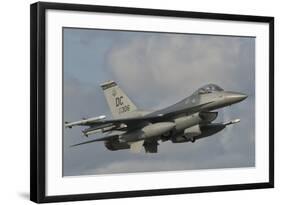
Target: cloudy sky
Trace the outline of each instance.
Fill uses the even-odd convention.
[[[122,173],[200,169],[246,167],[255,166],[255,38],[245,37],[216,36],[206,35],[141,32],[65,28],[63,32],[64,36],[64,119],[68,121],[77,121],[84,117],[90,117],[105,115],[111,119],[111,115],[99,84],[108,80],[115,80],[140,109],[159,109],[174,103],[188,96],[198,88],[209,83],[215,83],[227,90],[246,93],[249,97],[245,101],[220,110],[217,122],[225,121],[240,118],[242,122],[228,127],[218,134],[190,143],[174,144],[170,142],[161,143],[156,154],[132,153],[128,150],[110,151],[105,148],[102,141],[75,147],[69,147],[74,144],[100,137],[102,135],[92,135],[88,138],[82,136],[81,128],[64,129],[63,159],[64,163],[63,175],[68,176],[99,174]]]

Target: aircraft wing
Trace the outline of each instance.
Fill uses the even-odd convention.
[[[188,108],[177,106],[157,111],[144,116],[139,117],[117,118],[108,120],[104,120],[105,116],[101,116],[70,123],[66,122],[65,127],[71,128],[73,126],[89,126],[89,128],[83,131],[86,136],[88,132],[89,133],[93,134],[99,132],[106,132],[114,130],[119,130],[123,128],[126,128],[135,126],[145,122],[150,122],[152,123],[167,120],[179,114],[184,113],[192,114],[196,112],[200,111],[200,108],[209,103],[207,103],[199,105]]]
[[[146,116],[140,117],[119,118],[108,120],[104,120],[99,117],[92,118],[86,119],[80,121],[72,122],[65,122],[65,127],[70,128],[71,128],[74,126],[99,126],[102,128],[103,126],[101,125],[113,125],[122,123],[127,124],[134,123],[138,121],[145,120],[149,121],[158,117],[160,117],[163,115],[156,115],[147,117]]]
[[[100,132],[106,132],[116,130],[121,130],[124,128],[132,127],[144,122],[152,122],[162,116],[163,115],[155,115],[153,116],[134,117],[128,118],[122,118],[107,120],[100,120],[102,119],[97,120],[93,120],[91,119],[90,121],[84,120],[70,123],[66,122],[65,125],[66,128],[71,128],[74,126],[88,126],[90,127],[82,131],[86,136],[90,134],[94,134]]]

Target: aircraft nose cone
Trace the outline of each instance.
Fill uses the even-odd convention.
[[[236,103],[242,101],[248,97],[246,94],[235,92],[231,92],[230,94],[229,92],[228,98],[231,102],[232,100],[232,103]]]

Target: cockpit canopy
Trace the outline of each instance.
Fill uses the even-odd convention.
[[[223,91],[223,89],[217,85],[213,84],[209,84],[207,85],[206,85],[198,89],[194,94],[203,94],[210,93],[218,91]]]

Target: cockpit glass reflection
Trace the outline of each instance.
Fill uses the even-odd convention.
[[[223,91],[223,89],[217,85],[213,84],[209,84],[207,85],[206,85],[197,90],[194,94],[203,94],[210,93],[218,91]]]

